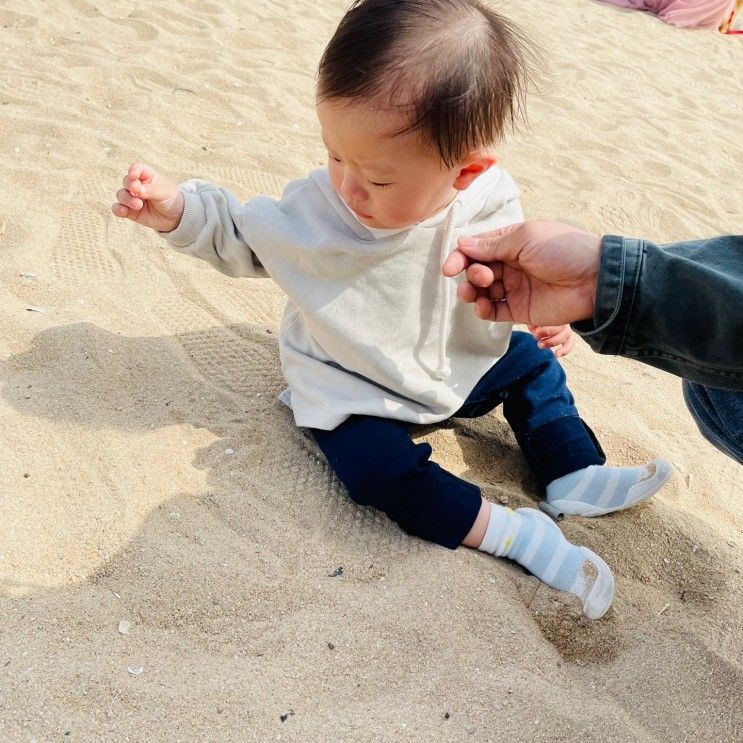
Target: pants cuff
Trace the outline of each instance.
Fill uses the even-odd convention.
[[[540,427],[517,436],[520,445],[542,488],[558,478],[595,464],[600,465],[605,463],[606,457],[592,430],[577,416],[570,416],[549,422]]]
[[[467,482],[444,470],[435,463],[431,463],[424,478],[417,487],[415,496],[409,500],[416,506],[414,514],[398,514],[392,510],[387,512],[406,532],[439,544],[450,549],[456,549],[468,534],[477,518],[482,502],[480,490],[476,485]]]

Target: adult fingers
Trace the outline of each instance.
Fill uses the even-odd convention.
[[[499,302],[506,299],[505,287],[502,281],[497,280],[488,288],[487,293],[488,297],[493,301]]]
[[[488,320],[498,322],[512,322],[514,321],[507,303],[503,301],[493,301],[485,297],[480,297],[476,300],[475,307],[475,311],[478,317],[484,320]]]
[[[478,263],[476,263],[469,266],[466,270],[466,274],[467,281],[476,287],[485,288],[490,287],[495,279],[495,274],[492,268]]]
[[[473,303],[478,296],[478,290],[472,285],[467,282],[461,282],[457,288],[457,294],[459,299],[467,303]]]
[[[470,262],[466,256],[458,250],[455,249],[447,258],[442,267],[442,272],[445,276],[454,277],[466,269]]]

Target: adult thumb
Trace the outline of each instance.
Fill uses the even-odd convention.
[[[522,231],[523,222],[474,236],[463,236],[458,239],[458,250],[472,260],[484,262],[507,261],[516,260],[526,241]]]

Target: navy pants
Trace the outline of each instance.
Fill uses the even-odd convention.
[[[686,404],[695,420],[702,435],[720,450],[743,465],[743,392],[710,387],[684,380],[683,389]]]
[[[410,424],[395,420],[366,416],[352,416],[332,431],[309,429],[354,502],[382,510],[406,532],[452,549],[459,545],[471,529],[481,506],[480,489],[448,472],[429,460],[432,451],[429,444],[413,444],[410,435]],[[543,487],[555,479],[593,464],[604,464],[605,457],[594,435],[578,415],[561,366],[549,349],[539,349],[530,333],[514,332],[507,352],[482,378],[454,417],[473,418],[487,414],[500,404],[528,463]]]

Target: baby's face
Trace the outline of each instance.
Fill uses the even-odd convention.
[[[330,179],[336,192],[363,223],[371,227],[386,228],[407,227],[434,215],[452,201],[457,192],[454,184],[461,169],[460,163],[448,169],[434,150],[425,148],[415,132],[392,136],[406,125],[400,114],[383,112],[366,103],[332,99],[318,103],[317,112],[328,153]]]

